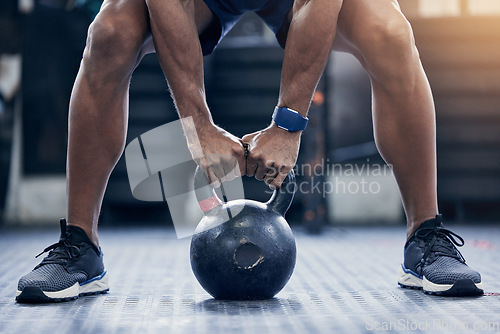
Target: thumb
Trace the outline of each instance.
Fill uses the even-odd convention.
[[[252,142],[259,133],[260,132],[255,132],[246,135],[242,137],[242,143],[245,144],[251,145]]]

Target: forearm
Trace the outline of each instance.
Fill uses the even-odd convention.
[[[335,37],[338,16],[343,0],[297,0],[294,6],[294,14],[290,26],[287,39],[283,64],[280,93],[278,106],[285,106],[298,111],[302,116],[306,116],[309,108],[312,97],[329,57]]]
[[[203,57],[193,13],[193,8],[178,1],[165,1],[149,0],[148,5],[154,43],[160,64],[167,80],[177,109],[181,118],[192,116],[195,124],[201,128],[208,124],[213,124],[212,119],[206,103],[203,72]]]

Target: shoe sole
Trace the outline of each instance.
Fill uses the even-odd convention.
[[[52,292],[43,291],[39,286],[27,286],[21,291],[17,290],[16,295],[16,301],[23,303],[36,303],[57,302],[61,302],[75,300],[80,296],[84,296],[100,294],[106,294],[109,290],[108,277],[105,271],[103,274],[83,283],[76,283],[72,286],[63,290]]]
[[[402,265],[400,266],[398,283],[401,287],[411,289],[423,290],[424,293],[432,295],[445,296],[455,296],[459,297],[466,296],[475,296],[482,295],[484,291],[482,286],[482,282],[475,283],[470,279],[462,279],[458,280],[452,284],[435,284],[426,279],[426,277],[420,278],[416,274],[409,270],[405,270]]]

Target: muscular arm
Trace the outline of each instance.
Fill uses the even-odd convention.
[[[147,0],[149,10],[151,27],[156,51],[163,71],[167,80],[179,113],[181,117],[193,117],[197,124],[207,125],[212,123],[211,115],[205,102],[205,93],[203,73],[203,58],[200,44],[198,40],[198,33],[194,18],[194,6],[186,4],[179,0],[169,1]]]
[[[160,0],[147,0],[154,43],[161,66],[167,80],[179,114],[181,118],[192,117],[195,127],[195,131],[185,131],[189,146],[193,156],[205,156],[201,159],[196,160],[207,173],[212,182],[220,180],[234,169],[237,161],[244,171],[245,163],[243,147],[239,139],[214,125],[209,109],[206,102],[203,69],[203,57],[200,43],[198,37],[198,29],[202,30],[211,18],[203,15],[204,7],[195,7],[195,1],[173,0],[166,1]],[[192,137],[196,134],[201,145],[197,145],[198,141]]]
[[[303,116],[307,115],[310,104],[314,91],[323,72],[332,49],[335,36],[338,16],[343,0],[296,0],[293,9],[293,16],[288,33],[282,71],[281,86],[278,104],[279,107],[286,107],[296,110]],[[246,171],[247,175],[254,175],[258,179],[263,179],[273,187],[279,187],[290,170],[295,165],[299,149],[301,132],[295,132],[291,133],[279,128],[273,123],[268,128],[245,136],[242,140],[250,146]]]
[[[280,94],[278,106],[285,106],[298,111],[302,115],[306,117],[314,91],[323,72],[333,46],[336,30],[338,16],[343,0],[296,0],[293,9],[293,16],[288,33],[283,63]]]

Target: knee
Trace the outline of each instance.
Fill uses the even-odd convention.
[[[83,57],[83,61],[86,67],[96,74],[108,74],[111,72],[118,72],[122,74],[132,71],[137,63],[141,47],[145,39],[145,33],[134,28],[133,21],[127,20],[119,16],[103,15],[99,14],[89,28],[87,38],[86,46]]]
[[[379,45],[379,47],[392,51],[391,54],[396,55],[403,56],[407,59],[410,59],[418,54],[415,44],[415,41],[412,28],[410,24],[405,17],[401,15],[380,24],[375,30],[374,35],[375,43]]]
[[[419,61],[419,56],[411,25],[401,13],[400,15],[394,15],[390,18],[380,19],[376,20],[367,30],[367,34],[362,37],[360,44],[363,45],[360,49],[363,55],[365,62],[364,66],[370,74],[377,76],[391,76],[391,79],[397,79],[398,75],[405,74],[405,79],[408,79],[408,75],[414,70],[418,68]]]

